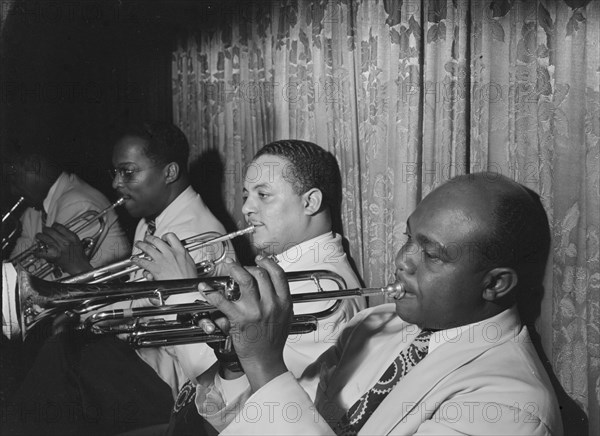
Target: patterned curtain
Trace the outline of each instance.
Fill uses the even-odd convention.
[[[589,434],[600,434],[600,325],[599,219],[600,203],[600,109],[599,76],[600,2],[585,0],[540,0],[534,1],[490,0],[281,0],[239,2],[240,7],[184,36],[173,56],[173,91],[174,121],[185,130],[193,147],[193,160],[208,153],[218,153],[224,166],[223,197],[238,226],[242,225],[240,186],[244,168],[258,148],[269,141],[286,138],[308,139],[331,151],[339,161],[344,179],[343,226],[352,256],[367,286],[384,283],[393,273],[393,258],[403,241],[404,222],[422,196],[454,175],[483,170],[500,171],[540,193],[550,219],[554,243],[545,284],[546,294],[538,324],[544,348],[564,389],[589,416]]]

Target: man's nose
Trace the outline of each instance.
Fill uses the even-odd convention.
[[[254,201],[249,197],[247,197],[243,204],[242,208],[242,212],[244,215],[248,215],[252,213],[256,212],[256,209]]]
[[[418,258],[419,254],[419,250],[416,244],[411,243],[407,242],[401,248],[396,256],[395,263],[397,269],[406,273],[407,274],[412,274],[415,272]]]
[[[120,187],[122,187],[123,186],[122,179],[119,173],[117,171],[117,174],[113,177],[112,184],[112,188],[116,190]]]

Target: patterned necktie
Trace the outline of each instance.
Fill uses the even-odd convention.
[[[423,330],[415,339],[410,346],[403,350],[386,370],[374,386],[353,404],[336,425],[334,429],[337,435],[352,436],[357,434],[375,410],[403,377],[418,363],[427,355],[429,346],[429,340],[433,332],[430,330]]]
[[[156,225],[154,220],[150,219],[148,220],[147,221],[147,225],[146,236],[149,235],[154,235],[154,234],[156,230]]]

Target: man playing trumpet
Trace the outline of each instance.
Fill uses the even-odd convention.
[[[230,273],[243,287],[240,301],[230,302],[218,293],[205,295],[226,317],[216,321],[229,334],[250,385],[239,400],[224,435],[307,434],[323,435],[386,434],[517,434],[530,435],[563,434],[559,409],[550,381],[534,349],[526,327],[522,326],[516,303],[540,285],[550,245],[549,225],[538,196],[499,174],[484,173],[458,177],[431,192],[419,205],[407,220],[407,240],[396,257],[396,279],[402,289],[391,294],[394,302],[365,310],[350,322],[337,341],[298,377],[289,371],[284,355],[287,328],[293,309],[283,269],[267,257],[257,257],[257,268],[245,269],[231,263]],[[210,416],[215,414],[214,406],[203,404]],[[247,340],[251,329],[253,341]]]
[[[22,253],[28,250],[31,254],[27,257],[28,269],[41,275],[47,280],[53,280],[75,274],[87,269],[112,263],[126,256],[131,248],[114,210],[109,209],[110,203],[104,195],[74,174],[66,172],[45,153],[35,152],[11,153],[8,157],[9,164],[7,173],[11,192],[18,197],[23,197],[27,206],[20,219],[22,231],[15,243],[8,259],[19,258]],[[17,337],[20,332],[14,297],[15,286],[3,286],[3,334],[9,338]],[[77,235],[67,229],[63,224],[79,219],[85,216],[93,222]],[[96,235],[93,249],[89,253],[92,257],[85,253],[81,240]],[[91,214],[108,210],[103,216],[104,230],[99,233],[101,222],[91,218]],[[12,265],[3,265],[3,273],[14,278],[16,273]],[[31,250],[37,244],[39,249]]]
[[[285,272],[323,269],[339,274],[349,287],[359,287],[359,282],[350,265],[343,248],[341,236],[333,230],[334,222],[338,218],[341,199],[341,179],[338,165],[334,156],[315,144],[298,140],[281,140],[266,145],[260,149],[246,169],[243,192],[244,198],[243,212],[247,222],[256,228],[251,236],[253,245],[262,255],[272,257]],[[227,408],[244,391],[247,381],[236,359],[217,353],[224,361],[220,364],[216,364],[200,376],[192,380],[180,391],[170,423],[169,434],[182,434],[198,431],[199,419],[195,404],[202,401]],[[284,358],[293,374],[300,376],[308,364],[335,341],[342,328],[365,305],[363,298],[344,300],[338,311],[331,317],[319,323],[316,332],[290,337],[284,349]],[[152,260],[135,261],[158,278],[177,277],[189,277],[185,270],[190,270],[191,259],[178,264],[169,260],[176,258],[185,260],[185,252],[177,241],[171,240],[172,248],[161,241],[152,239],[138,246],[151,255]],[[291,284],[291,293],[296,294],[318,291],[313,281],[304,281]],[[315,313],[330,307],[334,302],[322,301],[303,305],[299,313]],[[227,424],[220,413],[209,417],[212,424],[218,431]],[[323,291],[338,290],[337,286],[329,281],[322,281]]]
[[[28,404],[56,404],[62,412],[58,418],[47,420],[41,415],[35,418],[17,415],[13,417],[14,431],[29,434],[84,434],[96,431],[103,433],[115,433],[140,426],[167,421],[173,402],[173,397],[185,381],[202,373],[216,361],[214,354],[206,344],[193,344],[133,350],[126,342],[114,337],[94,338],[64,333],[48,339],[27,378],[17,394],[12,408],[18,412],[27,410]],[[121,134],[113,149],[113,187],[125,201],[124,206],[133,217],[140,218],[135,235],[136,245],[146,238],[151,241],[160,240],[152,234],[163,235],[170,232],[182,239],[208,232],[224,234],[225,230],[190,185],[187,169],[189,146],[184,134],[173,123],[145,122],[128,128]],[[146,300],[111,304],[110,309],[149,305],[153,303]],[[216,255],[215,250],[208,249],[195,251],[192,256],[196,262]],[[227,257],[235,259],[234,251],[228,246]],[[141,278],[144,271],[138,271],[131,279]],[[217,265],[215,273],[219,273],[221,266]],[[141,253],[136,247],[133,254]],[[196,292],[192,299],[199,298]]]
[[[60,273],[50,274],[44,278],[52,280],[61,277],[63,272],[68,276],[95,267],[114,262],[126,256],[130,250],[130,245],[123,230],[118,222],[117,215],[112,209],[102,217],[106,229],[99,235],[95,244],[93,257],[89,258],[84,255],[80,240],[92,236],[100,226],[100,222],[91,224],[80,233],[77,238],[66,238],[69,233],[63,225],[87,213],[99,213],[109,207],[110,203],[104,195],[74,174],[65,172],[60,166],[43,153],[14,153],[9,157],[8,180],[12,194],[17,197],[23,197],[28,208],[24,211],[20,219],[22,230],[8,259],[13,258],[41,241],[41,248],[32,255],[48,261],[60,268]],[[53,244],[60,240],[66,244],[55,250]]]

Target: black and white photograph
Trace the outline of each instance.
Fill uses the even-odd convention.
[[[0,341],[0,433],[11,436],[448,435],[592,436],[600,434],[600,0],[0,0],[0,207],[2,215],[2,335]]]

